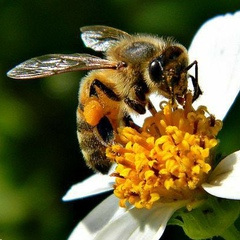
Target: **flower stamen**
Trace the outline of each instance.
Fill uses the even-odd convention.
[[[116,181],[114,187],[114,193],[120,200],[120,206],[124,207],[128,202],[138,208],[151,208],[154,202],[172,202],[178,200],[187,200],[192,201],[199,200],[202,193],[201,184],[206,180],[207,176],[211,169],[211,149],[217,145],[218,141],[216,137],[222,126],[222,122],[216,119],[208,112],[206,107],[201,106],[195,111],[192,106],[192,95],[187,93],[185,107],[173,107],[170,102],[165,102],[160,104],[161,110],[150,117],[146,119],[140,131],[130,127],[120,128],[118,134],[121,142],[115,144],[107,148],[106,156],[116,162],[117,166],[115,171]]]

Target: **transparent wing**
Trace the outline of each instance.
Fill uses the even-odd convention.
[[[111,46],[115,43],[123,38],[129,37],[132,36],[125,32],[111,27],[96,25],[92,26],[87,26],[80,28],[81,32],[82,32],[81,37],[83,41],[86,46],[87,47],[91,48],[96,51],[105,51]]]
[[[206,105],[211,113],[216,115],[217,118],[223,119],[234,101],[240,90],[240,22],[240,12],[233,14],[228,14],[224,16],[218,16],[206,22],[199,30],[195,36],[189,50],[190,61],[196,60],[198,61],[199,71],[199,84],[204,94],[196,101],[196,104]]]
[[[68,72],[84,70],[116,68],[117,64],[108,60],[87,54],[80,54],[77,53],[73,54],[55,54],[45,55],[38,57],[30,59],[18,65],[7,73],[7,76],[16,79],[28,79],[39,78],[53,75]]]

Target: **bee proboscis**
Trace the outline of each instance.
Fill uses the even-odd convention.
[[[151,103],[148,96],[153,93],[159,94],[173,101],[183,99],[188,89],[188,78],[190,78],[194,89],[193,100],[197,99],[201,92],[198,82],[197,75],[197,62],[189,63],[187,50],[184,46],[176,42],[171,38],[164,38],[150,35],[142,34],[131,35],[123,31],[111,27],[96,25],[81,28],[81,37],[86,46],[96,51],[105,52],[105,59],[87,54],[50,54],[30,59],[18,65],[7,73],[9,77],[17,79],[31,79],[49,76],[61,73],[84,70],[92,70],[81,80],[79,94],[79,104],[77,110],[77,129],[79,144],[87,164],[91,168],[102,173],[107,173],[110,167],[111,163],[106,157],[105,151],[107,146],[115,141],[118,126],[130,126],[134,124],[130,116],[131,113],[142,114],[146,113],[146,108],[151,108]],[[188,74],[188,69],[194,65],[196,74],[194,77]]]

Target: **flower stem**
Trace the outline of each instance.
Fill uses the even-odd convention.
[[[220,236],[224,239],[227,240],[233,240],[240,239],[240,232],[233,224],[222,233],[221,234]]]

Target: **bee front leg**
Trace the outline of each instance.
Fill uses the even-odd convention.
[[[193,85],[194,90],[193,101],[192,99],[193,103],[202,93],[202,92],[198,83],[198,63],[196,60],[190,64],[186,69],[187,70],[188,70],[195,65],[195,77],[191,75],[188,76],[192,79],[191,80]]]
[[[198,79],[194,77],[191,75],[188,76],[192,79],[191,80],[194,88],[193,101],[192,99],[193,103],[202,93],[202,92],[198,83]]]

